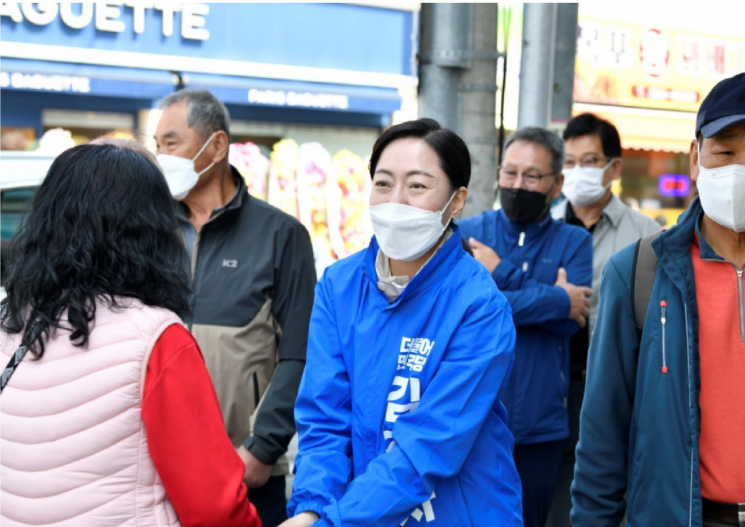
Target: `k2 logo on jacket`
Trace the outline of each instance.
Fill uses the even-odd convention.
[[[238,266],[238,261],[234,259],[224,259],[222,262],[222,267],[227,268],[237,268]]]
[[[421,398],[421,386],[419,378],[403,376],[415,372],[420,373],[424,368],[434,346],[435,342],[425,338],[413,338],[403,337],[399,351],[397,368],[402,374],[395,377],[393,381],[393,388],[388,397],[383,434],[384,438],[387,443],[386,452],[390,451],[395,444],[393,437],[393,426],[399,416],[416,410]],[[435,517],[431,501],[436,497],[434,491],[429,499],[413,511],[400,525],[404,526],[412,516],[418,523],[424,518],[426,522],[434,521]]]

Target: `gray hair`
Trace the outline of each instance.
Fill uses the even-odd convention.
[[[223,130],[230,142],[230,117],[227,108],[209,90],[199,89],[182,89],[167,96],[159,102],[158,107],[162,110],[182,102],[186,103],[188,126],[198,132],[201,138],[205,140],[215,132]]]
[[[544,128],[530,126],[518,129],[508,138],[504,146],[505,153],[509,146],[516,141],[525,141],[545,147],[551,154],[551,168],[552,174],[556,174],[561,173],[565,158],[564,141],[558,134]]]

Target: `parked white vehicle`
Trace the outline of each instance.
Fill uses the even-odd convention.
[[[10,189],[38,187],[41,183],[55,158],[56,157],[45,154],[38,154],[34,152],[2,151],[0,154],[0,190],[4,191]]]
[[[23,212],[46,175],[55,157],[50,155],[31,152],[1,151],[0,156],[0,244],[1,248],[0,263],[3,267],[4,276],[4,261],[7,257],[11,240],[18,228]],[[5,298],[5,290],[0,285],[0,299]]]

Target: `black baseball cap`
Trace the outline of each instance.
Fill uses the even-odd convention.
[[[696,118],[696,138],[700,132],[706,138],[710,138],[733,124],[745,121],[745,72],[723,80],[714,87],[701,104]]]

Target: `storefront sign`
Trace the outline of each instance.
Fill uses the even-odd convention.
[[[252,104],[263,105],[295,107],[322,109],[347,110],[349,107],[349,96],[341,94],[335,94],[273,90],[251,89],[248,92],[248,102]]]
[[[659,184],[658,188],[660,196],[669,197],[676,197],[680,198],[685,197],[688,195],[690,188],[690,180],[687,175],[677,174],[662,174],[659,178]]]
[[[78,93],[89,93],[91,90],[91,82],[89,78],[76,76],[33,74],[20,73],[18,72],[10,73],[3,71],[0,74],[0,88],[4,89],[8,88],[19,89],[44,91]]]
[[[347,85],[394,89],[416,83],[414,43],[418,40],[414,12],[340,3],[195,3],[160,0],[145,2],[128,0],[124,2],[0,2],[0,58],[155,70],[319,83],[317,92],[336,93],[322,85]],[[246,104],[246,90],[242,90],[241,101]]]
[[[715,84],[722,79],[745,71],[745,38],[728,38],[676,30],[613,22],[580,16],[576,66],[574,99],[578,102],[595,103],[695,112],[703,99]]]
[[[28,22],[37,26],[47,26],[59,18],[69,29],[81,30],[93,24],[98,32],[123,33],[128,27],[123,18],[131,19],[131,30],[136,34],[142,34],[146,28],[146,12],[153,10],[160,12],[160,29],[164,37],[173,36],[175,13],[180,12],[180,33],[182,38],[191,40],[204,41],[209,39],[211,33],[205,27],[210,8],[208,4],[181,3],[163,1],[153,3],[151,8],[140,2],[84,2],[80,3],[43,1],[45,2],[0,2],[0,17],[6,17],[16,23]],[[124,9],[132,11],[125,15]]]

